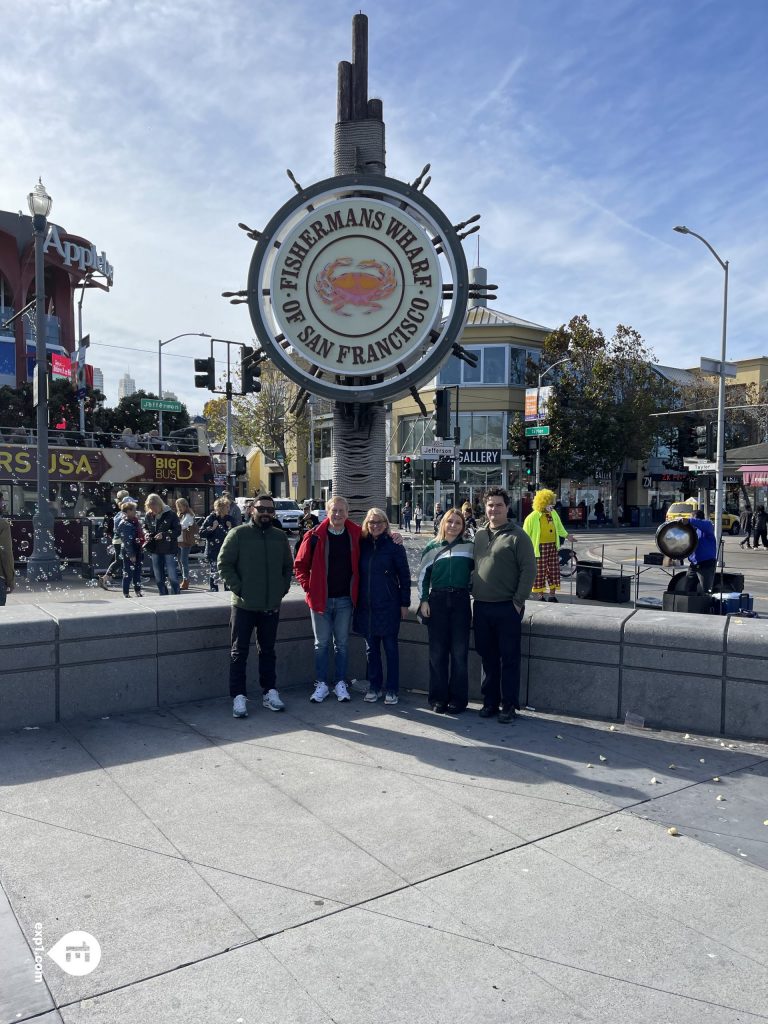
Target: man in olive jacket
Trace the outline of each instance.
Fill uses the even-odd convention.
[[[481,657],[483,706],[479,713],[484,718],[498,716],[498,722],[511,723],[519,706],[521,639],[521,626],[525,600],[529,597],[536,575],[536,560],[531,540],[521,528],[507,518],[509,499],[507,492],[499,487],[490,487],[485,498],[487,525],[478,529],[474,541],[475,568],[471,580],[473,603],[475,646]]]
[[[274,527],[275,505],[271,493],[257,496],[250,522],[229,531],[218,555],[218,572],[232,593],[230,683],[230,694],[233,698],[233,716],[237,718],[247,717],[246,688],[246,668],[251,638],[255,627],[259,651],[259,675],[264,707],[273,711],[282,711],[285,707],[276,688],[276,664],[275,645],[279,619],[280,604],[290,587],[293,567],[289,544],[285,532]]]

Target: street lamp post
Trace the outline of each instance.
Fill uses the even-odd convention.
[[[49,501],[48,403],[48,388],[46,335],[45,328],[44,260],[43,247],[47,231],[47,219],[53,202],[40,180],[28,197],[28,204],[32,219],[35,253],[36,339],[36,357],[37,409],[36,414],[37,436],[37,504],[33,519],[33,549],[27,562],[27,579],[31,581],[45,581],[61,579],[61,570],[53,545],[53,515]]]
[[[566,356],[552,364],[543,371],[538,374],[536,416],[538,424],[539,419],[540,399],[540,393],[543,379],[549,372],[562,363],[571,362],[571,356]],[[535,488],[537,492],[540,484],[540,464],[541,436],[537,437],[535,468]]]
[[[162,401],[162,350],[164,346],[180,338],[194,336],[205,337],[209,339],[210,335],[204,332],[185,332],[172,337],[164,341],[158,339],[158,398]],[[163,435],[163,413],[160,409],[158,412],[158,430],[161,440]]]
[[[701,241],[710,251],[724,272],[724,288],[721,345],[721,355],[718,379],[717,440],[716,451],[715,531],[718,549],[721,541],[722,531],[722,515],[724,504],[725,398],[727,319],[729,262],[722,259],[713,247],[704,237],[684,226],[675,226],[674,231],[691,235]]]

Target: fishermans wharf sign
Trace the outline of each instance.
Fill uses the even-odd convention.
[[[467,307],[468,277],[465,258],[456,230],[436,205],[413,186],[382,176],[346,175],[326,180],[302,191],[277,212],[258,239],[250,268],[247,295],[251,318],[263,349],[290,378],[310,392],[335,400],[372,402],[399,396],[430,377],[449,354],[462,329]]]

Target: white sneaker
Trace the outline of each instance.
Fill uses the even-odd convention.
[[[238,695],[234,698],[233,707],[233,717],[240,718],[248,717],[246,698],[244,695]]]
[[[330,691],[326,683],[318,681],[315,686],[314,691],[310,698],[310,702],[322,703],[328,696]]]
[[[385,696],[384,703],[386,705],[394,705],[398,704],[399,699],[397,694],[393,692],[387,692]]]
[[[285,709],[285,704],[281,699],[278,692],[275,688],[272,688],[263,694],[263,706],[272,711],[281,711]]]
[[[334,692],[339,702],[350,701],[351,699],[345,681],[341,680],[334,686]]]
[[[372,689],[369,689],[363,698],[365,702],[374,702],[378,701],[381,695],[380,692]]]

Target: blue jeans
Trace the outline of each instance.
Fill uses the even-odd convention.
[[[311,610],[311,619],[314,636],[315,662],[315,680],[323,682],[328,682],[329,648],[332,639],[334,648],[334,677],[337,682],[346,679],[348,652],[348,640],[353,612],[351,597],[327,598],[326,611],[321,614]]]
[[[395,633],[383,636],[374,636],[365,638],[368,667],[367,673],[369,685],[372,690],[379,692],[383,689],[384,677],[381,649],[382,645],[386,657],[387,671],[386,692],[399,693],[399,657],[398,638]]]
[[[168,595],[168,589],[166,583],[166,577],[174,594],[179,594],[179,585],[177,564],[175,555],[171,554],[151,554],[153,573],[158,587],[159,595]]]
[[[142,568],[143,560],[141,552],[132,558],[127,552],[124,552],[122,558],[123,573],[122,580],[122,590],[125,595],[129,594],[131,582],[137,594],[142,589]]]
[[[179,549],[178,557],[181,569],[182,580],[188,580],[190,575],[189,560],[190,548],[180,546]]]

